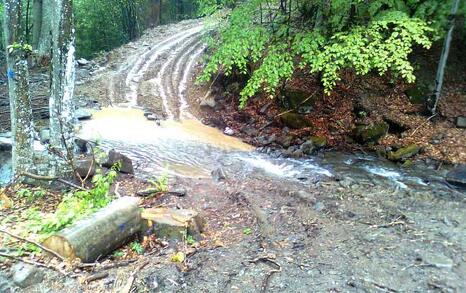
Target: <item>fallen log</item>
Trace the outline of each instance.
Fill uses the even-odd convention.
[[[107,207],[102,209],[91,216],[77,222],[70,227],[63,230],[57,234],[46,239],[43,243],[44,246],[64,257],[68,259],[78,259],[86,263],[93,262],[97,259],[106,255],[125,244],[131,236],[140,231],[142,221],[139,206],[139,200],[134,197],[123,197],[114,201]]]

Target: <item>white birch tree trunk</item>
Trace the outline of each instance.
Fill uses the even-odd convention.
[[[72,0],[54,0],[54,6],[52,34],[52,66],[50,108],[50,126],[51,136],[50,143],[56,158],[51,160],[52,172],[56,176],[67,168],[74,166],[74,115],[73,98],[75,75],[75,40],[73,23]]]
[[[27,56],[30,52],[24,45],[20,39],[21,29],[20,31],[21,0],[4,0],[4,23],[5,45],[6,51],[9,98],[10,102],[11,128],[13,136],[12,156],[13,172],[15,177],[26,171],[30,172],[33,167],[33,154],[34,132],[32,111],[28,80],[29,76],[27,60]]]

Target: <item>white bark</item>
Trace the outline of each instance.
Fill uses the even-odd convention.
[[[27,52],[22,48],[16,48],[9,51],[8,46],[15,44],[23,45],[19,37],[21,35],[19,18],[21,6],[21,0],[4,0],[4,31],[7,51],[6,53],[8,70],[8,83],[10,104],[11,126],[13,137],[12,155],[13,173],[15,177],[23,172],[30,171],[33,166],[33,152],[34,132],[32,111],[28,80],[29,77],[27,59]]]
[[[75,75],[75,42],[72,13],[72,0],[54,0],[54,11],[52,35],[52,76],[50,106],[50,114],[51,146],[56,152],[61,155],[63,162],[59,160],[52,161],[52,171],[58,173],[62,171],[63,163],[69,164],[73,162],[74,121],[73,114],[74,110],[72,97],[73,98]]]

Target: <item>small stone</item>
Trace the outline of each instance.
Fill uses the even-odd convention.
[[[75,138],[75,143],[76,147],[80,153],[87,153],[89,151],[88,147],[90,144],[90,142],[84,139],[79,138]]]
[[[119,170],[121,173],[134,174],[134,170],[133,166],[132,161],[129,157],[120,153],[113,149],[108,152],[108,157],[102,165],[103,166],[109,168],[118,163],[122,164],[121,165]]]
[[[252,126],[248,125],[245,125],[245,126],[241,128],[241,132],[242,132],[249,136],[254,136],[258,135],[259,131]]]
[[[457,116],[456,125],[459,128],[466,128],[466,117],[460,117],[462,116],[458,117]]]
[[[182,197],[187,195],[187,190],[183,187],[178,187],[171,189],[168,193],[171,195],[176,195],[174,196]]]
[[[96,172],[96,162],[95,162],[93,157],[88,157],[90,158],[77,159],[75,162],[76,171],[81,178],[92,178],[93,174],[94,176]]]
[[[83,66],[87,65],[91,62],[83,58],[81,58],[77,60],[78,65]]]
[[[221,166],[220,166],[212,170],[211,174],[213,179],[218,182],[226,179],[227,176],[224,170]]]
[[[229,127],[226,127],[224,130],[224,134],[231,136],[234,135],[235,131],[234,133],[234,130]]]
[[[15,264],[12,269],[13,275],[13,280],[16,285],[22,288],[25,288],[35,284],[41,283],[44,277],[44,273],[36,267],[31,265],[20,263]]]
[[[161,120],[157,117],[158,116],[154,114],[150,114],[146,116],[147,120],[152,121]]]
[[[319,212],[320,212],[325,209],[325,205],[321,202],[317,202],[314,207],[315,210]]]
[[[296,197],[297,198],[307,203],[312,204],[316,204],[316,199],[314,195],[308,192],[301,190],[297,191],[290,192],[290,196]]]
[[[314,143],[310,140],[305,142],[300,146],[300,150],[301,150],[303,154],[310,155],[314,152],[315,148]]]
[[[455,168],[447,173],[446,177],[446,181],[450,183],[451,184],[466,187],[466,165],[460,165]]]
[[[214,98],[208,98],[206,99],[202,101],[201,100],[200,107],[203,108],[215,108],[216,104],[217,104]]]
[[[74,114],[76,119],[81,120],[88,120],[92,118],[92,113],[90,112],[86,109],[82,108],[77,108]]]

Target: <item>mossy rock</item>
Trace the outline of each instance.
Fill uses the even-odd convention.
[[[311,136],[309,139],[313,144],[315,147],[320,148],[324,148],[327,144],[328,142],[326,138],[321,136]]]
[[[299,129],[312,126],[311,125],[311,123],[303,116],[299,114],[293,113],[286,113],[282,115],[281,114],[281,119],[282,123],[288,127],[295,129]]]
[[[359,141],[363,143],[376,143],[388,133],[389,125],[385,122],[381,122],[371,125],[361,125],[356,127],[355,132],[355,138]]]
[[[284,91],[284,96],[289,105],[290,108],[296,109],[301,106],[308,106],[313,107],[315,103],[316,98],[317,94],[315,97],[311,97],[312,94],[301,90],[300,89],[290,88],[286,88]]]
[[[415,87],[409,89],[405,91],[405,93],[408,97],[412,104],[425,104],[427,100],[427,98],[429,94],[429,90],[427,86],[421,84]]]
[[[388,159],[394,161],[405,161],[410,158],[418,154],[421,149],[420,147],[414,144],[399,149],[395,152],[389,152],[387,156]]]

